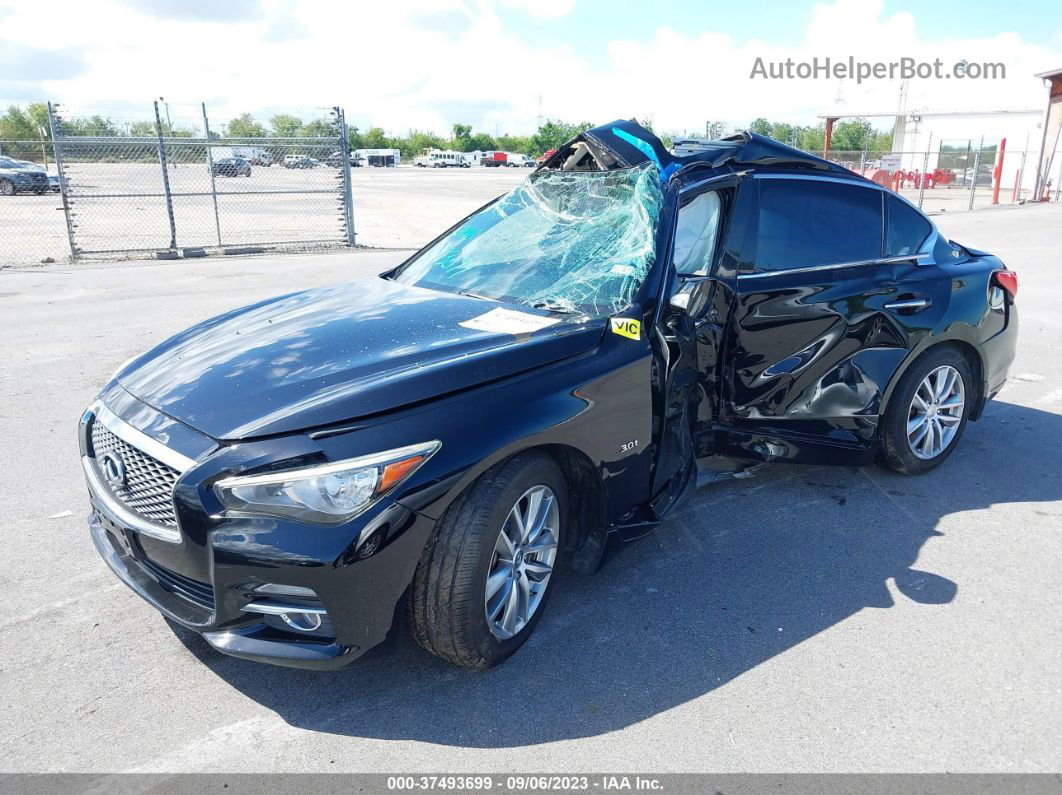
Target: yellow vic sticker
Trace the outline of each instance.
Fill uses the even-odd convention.
[[[620,317],[614,317],[610,319],[612,332],[623,337],[635,340],[640,339],[640,334],[641,324],[640,320]]]

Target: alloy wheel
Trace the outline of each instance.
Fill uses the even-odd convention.
[[[501,527],[493,551],[485,587],[485,611],[491,633],[502,641],[511,638],[524,628],[538,609],[547,589],[557,555],[560,514],[555,494],[548,486],[540,485],[527,490],[514,504]]]
[[[923,460],[934,459],[947,449],[956,436],[963,417],[965,390],[963,379],[957,369],[948,364],[934,369],[925,377],[916,389],[909,408],[907,430],[908,442],[914,455]]]

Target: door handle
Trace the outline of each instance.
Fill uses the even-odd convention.
[[[917,311],[926,308],[931,305],[931,301],[927,298],[913,298],[893,301],[884,304],[884,309],[900,311],[898,310]]]

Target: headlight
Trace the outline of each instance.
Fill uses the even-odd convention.
[[[264,515],[286,517],[319,524],[339,524],[352,518],[402,482],[431,457],[442,446],[438,440],[370,455],[321,465],[255,475],[230,477],[219,481],[214,485],[215,494],[226,509],[226,515]]]

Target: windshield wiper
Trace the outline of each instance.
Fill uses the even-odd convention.
[[[546,310],[551,313],[568,315],[583,314],[569,307],[558,304],[548,301],[541,301],[532,305],[533,308]]]
[[[477,299],[490,301],[497,302],[497,299],[470,291],[456,290],[456,293],[462,296],[471,297]]]

